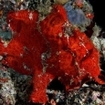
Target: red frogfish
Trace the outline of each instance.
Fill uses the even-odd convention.
[[[88,81],[93,79],[94,80],[100,84],[105,84],[105,81],[101,80],[99,77],[101,73],[99,61],[100,57],[99,52],[95,47],[92,42],[86,35],[86,34],[82,32],[76,27],[71,24],[68,20],[68,18],[65,9],[60,5],[54,5],[52,10],[50,14],[48,14],[44,20],[38,22],[39,14],[37,11],[22,10],[18,11],[9,12],[7,17],[7,21],[11,30],[13,34],[13,37],[6,47],[4,45],[1,38],[0,45],[0,55],[4,57],[1,61],[2,64],[14,69],[15,70],[20,73],[33,76],[32,82],[33,86],[33,89],[29,99],[35,103],[36,102],[44,103],[47,101],[46,94],[46,88],[49,83],[55,78],[59,78],[60,81],[65,85],[66,89],[66,90],[73,89],[76,87],[79,87],[84,83]]]

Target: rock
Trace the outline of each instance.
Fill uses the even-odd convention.
[[[63,4],[67,3],[69,0],[55,0],[56,3]]]

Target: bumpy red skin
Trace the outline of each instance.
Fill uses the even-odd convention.
[[[45,42],[43,38],[39,32],[38,31],[36,26],[37,26],[38,17],[38,13],[36,11],[34,12],[28,12],[28,10],[22,10],[18,12],[11,12],[9,13],[7,18],[8,20],[8,24],[9,24],[11,29],[13,33],[13,37],[11,41],[10,42],[7,47],[4,47],[2,41],[0,44],[0,55],[5,56],[5,59],[3,59],[2,63],[12,68],[21,73],[26,74],[32,74],[33,70],[34,72],[38,65],[41,65],[41,57],[40,57],[42,52],[43,52],[45,48],[44,49]],[[31,21],[29,18],[29,13],[31,13],[33,14],[33,18]],[[27,67],[27,68],[24,67],[28,66]],[[40,44],[39,42],[40,39]],[[37,66],[35,66],[36,64]]]
[[[70,89],[74,89],[74,88],[79,86],[90,79],[90,77],[96,81],[101,84],[104,84],[105,82],[100,80],[98,77],[100,74],[99,57],[99,53],[97,49],[94,46],[90,39],[86,37],[87,36],[78,29],[74,29],[72,32],[72,36],[71,34],[70,37],[65,37],[64,30],[65,30],[64,23],[68,21],[66,13],[63,7],[59,5],[55,5],[57,6],[54,6],[52,12],[38,25],[40,25],[40,29],[38,30],[37,24],[38,20],[38,13],[35,11],[31,11],[23,10],[16,12],[12,12],[8,14],[8,22],[10,25],[11,30],[13,30],[14,34],[13,38],[6,48],[3,45],[1,41],[0,46],[0,55],[4,56],[5,54],[5,59],[2,60],[2,63],[12,68],[21,73],[29,75],[33,75],[33,89],[30,98],[33,102],[42,102],[42,103],[46,102],[46,88],[49,82],[56,77],[60,79],[63,84],[65,84],[67,90]],[[45,72],[43,72],[43,68],[42,61],[41,57],[44,52],[49,51],[50,55],[46,60],[46,62],[48,65]],[[33,13],[33,19],[29,20],[29,13]],[[62,34],[62,36],[58,35]]]
[[[78,29],[77,28],[72,31],[72,35],[69,36],[71,37],[65,37],[64,31],[65,29],[64,25],[66,21],[68,21],[66,13],[63,7],[59,5],[55,6],[50,14],[40,23],[42,32],[44,37],[46,37],[46,40],[48,40],[50,48],[51,57],[47,60],[48,64],[48,66],[46,70],[46,74],[47,73],[55,78],[56,77],[60,77],[61,83],[62,81],[64,85],[65,83],[66,89],[75,89],[73,88],[83,85],[81,84],[91,79],[93,79],[99,83],[102,84],[104,84],[105,82],[100,80],[98,77],[100,74],[99,56],[99,52],[94,46],[91,40],[82,32]],[[63,34],[62,35],[62,36],[59,35]],[[40,79],[41,81],[41,78]],[[43,82],[43,79],[42,80]]]

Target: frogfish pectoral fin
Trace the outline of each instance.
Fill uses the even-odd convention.
[[[105,75],[103,73],[102,75],[102,71],[99,76],[95,77],[95,81],[102,85],[105,85]]]

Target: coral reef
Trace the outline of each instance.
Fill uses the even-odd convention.
[[[0,105],[11,105],[9,104],[14,105],[15,105],[16,101],[15,98],[16,94],[16,90],[15,89],[14,84],[10,76],[11,75],[8,70],[4,67],[4,69],[1,65],[0,67]]]

